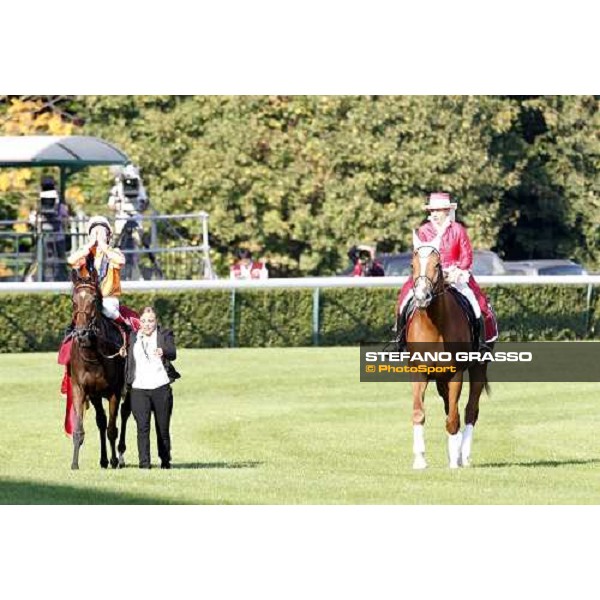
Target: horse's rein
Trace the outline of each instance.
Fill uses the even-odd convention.
[[[126,338],[125,334],[122,329],[119,328],[122,337],[123,343],[123,345],[119,347],[119,350],[115,353],[111,355],[104,355],[98,347],[97,351],[103,358],[108,359],[112,359],[120,355],[122,355],[122,351],[126,349]]]

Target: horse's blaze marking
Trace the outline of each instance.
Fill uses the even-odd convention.
[[[419,276],[425,275],[427,266],[428,259],[431,254],[433,250],[430,246],[426,248],[419,248],[417,252],[419,259],[420,267]],[[420,279],[416,287],[415,291],[422,292],[425,285],[425,281]]]
[[[429,254],[428,253],[425,257],[421,254],[419,254],[420,264],[420,271],[419,275],[425,275],[426,271]]]

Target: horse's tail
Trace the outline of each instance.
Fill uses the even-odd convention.
[[[490,398],[491,396],[491,386],[488,379],[487,380],[487,375],[486,373],[484,384],[484,389],[486,393]]]
[[[446,381],[436,380],[436,385],[438,393],[442,398],[447,398],[449,389],[448,383]]]
[[[483,381],[484,389],[489,398],[490,396],[491,398],[491,387],[487,374],[487,365],[486,365],[483,371]]]

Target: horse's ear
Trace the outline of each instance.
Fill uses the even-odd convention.
[[[96,270],[94,268],[90,274],[90,283],[96,287],[98,286],[98,274]]]
[[[419,249],[423,244],[417,234],[416,230],[413,230],[413,246],[415,251]]]
[[[75,285],[79,283],[80,281],[80,279],[78,271],[76,269],[72,269],[71,272],[71,279],[73,284]]]
[[[441,235],[438,235],[428,244],[437,250],[439,252],[441,240]]]

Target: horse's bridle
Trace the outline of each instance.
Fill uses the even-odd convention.
[[[97,310],[96,315],[92,316],[87,326],[85,327],[79,327],[75,326],[75,331],[77,334],[94,333],[97,331],[96,321],[97,317]],[[92,291],[92,294],[96,303],[97,303],[96,296],[96,287],[92,284],[86,283],[82,283],[77,285],[74,290],[74,294],[81,289],[85,288]],[[75,323],[78,314],[84,314],[87,318],[88,314],[85,310],[78,309],[74,311],[73,318],[73,322]]]
[[[439,260],[436,269],[436,276],[433,280],[426,275],[420,275],[413,279],[413,293],[416,285],[419,280],[425,280],[431,291],[431,299],[429,302],[435,298],[445,293],[445,289],[443,277],[443,273],[441,263],[441,258],[439,250],[433,246],[423,245],[413,252],[413,256],[419,253],[422,248],[429,248],[438,255]],[[441,284],[441,290],[440,287],[440,282]]]
[[[97,321],[98,317],[98,299],[96,295],[97,287],[90,283],[81,283],[76,286],[77,291],[82,288],[86,288],[92,291],[96,305],[96,314],[91,319],[86,327],[79,327],[75,326],[74,332],[74,336],[77,340],[80,336],[94,334],[99,339],[100,339]],[[123,345],[116,353],[109,355],[104,355],[98,346],[96,350],[104,359],[112,359],[121,354],[121,350],[126,346],[126,341],[124,333],[121,330],[121,334],[123,338]],[[88,314],[85,310],[75,310],[73,316],[73,321],[75,321],[78,314],[84,314],[87,318]],[[95,361],[87,359],[86,362],[95,362]],[[109,341],[105,339],[104,341]]]

